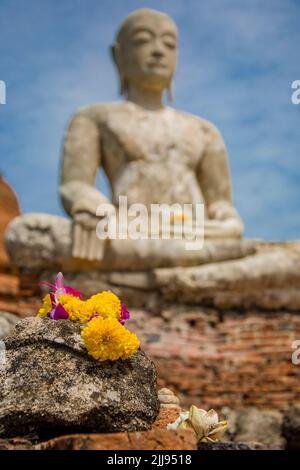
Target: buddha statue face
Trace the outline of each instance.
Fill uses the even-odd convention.
[[[112,48],[113,57],[119,72],[121,83],[121,94],[127,94],[129,87],[133,87],[150,91],[162,91],[165,89],[169,89],[176,66],[177,56],[177,31],[175,23],[165,14],[153,10],[141,9],[128,16],[121,26],[118,33],[116,42]]]

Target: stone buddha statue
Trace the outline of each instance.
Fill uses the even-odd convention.
[[[203,204],[205,217],[204,226],[204,239],[239,239],[243,231],[243,224],[232,202],[230,174],[225,146],[221,135],[213,124],[203,119],[165,105],[163,100],[165,91],[172,101],[172,83],[177,61],[177,28],[171,18],[160,12],[148,9],[140,9],[129,15],[121,25],[111,50],[113,59],[119,75],[120,91],[125,99],[119,102],[95,105],[80,109],[71,120],[65,136],[61,164],[60,196],[63,206],[72,219],[72,222],[62,218],[37,214],[22,216],[11,228],[7,238],[9,251],[14,257],[18,233],[31,232],[31,250],[33,233],[52,233],[52,243],[58,245],[52,252],[52,257],[87,260],[98,263],[104,269],[108,267],[124,269],[129,266],[143,267],[194,264],[201,255],[185,251],[181,240],[101,240],[95,235],[98,222],[97,209],[103,202],[118,210],[119,196],[127,196],[128,204],[140,203],[148,207],[152,204]],[[112,201],[94,187],[98,168],[103,168],[111,186]]]

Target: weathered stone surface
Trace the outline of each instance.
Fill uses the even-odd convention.
[[[113,290],[133,307],[157,308],[162,303],[178,302],[182,304],[197,304],[211,306],[221,309],[247,309],[251,308],[300,310],[300,242],[280,243],[262,243],[253,241],[231,240],[215,241],[207,240],[202,251],[193,255],[193,260],[198,266],[187,266],[151,269],[151,264],[155,266],[156,262],[149,251],[150,264],[147,268],[147,252],[143,251],[139,252],[139,244],[134,245],[134,252],[129,251],[123,256],[114,251],[112,243],[105,252],[102,264],[74,259],[68,255],[64,260],[54,251],[42,260],[37,252],[25,256],[26,250],[25,246],[20,249],[21,256],[26,257],[28,265],[39,281],[50,280],[59,270],[63,271],[68,282],[89,296],[101,290]],[[115,270],[125,255],[132,259],[132,272]],[[44,247],[40,251],[45,254],[50,245],[45,239]],[[141,270],[142,265],[146,268],[141,271],[134,271],[138,266]],[[172,262],[172,251],[171,250],[168,262]]]
[[[0,312],[0,341],[4,338],[9,334],[16,324],[20,319],[19,317],[13,314],[1,311]]]
[[[282,450],[282,449],[272,445],[268,445],[257,442],[231,442],[217,441],[219,442],[205,443],[200,443],[197,448],[202,451],[207,450],[211,451],[214,450],[240,450],[244,451],[255,450],[253,451],[262,450]]]
[[[279,247],[275,245],[263,247],[254,255],[247,256],[242,259],[226,261],[202,266],[193,267],[161,268],[154,271],[155,280],[165,300],[178,301],[185,303],[213,305],[219,308],[245,308],[256,307],[272,309],[286,308],[297,311],[300,307],[300,242],[289,244],[283,244]]]
[[[224,409],[223,412],[230,424],[226,434],[229,439],[236,442],[259,442],[266,445],[272,445],[284,449],[286,442],[282,435],[282,426],[283,416],[279,411],[271,410],[260,410],[253,407],[243,409],[237,410],[228,410]]]
[[[20,321],[11,335],[5,338],[6,352],[6,362],[0,376],[0,424],[1,436],[9,437],[30,432],[62,434],[64,432],[111,432],[148,430],[158,414],[159,406],[156,389],[156,374],[154,365],[142,351],[138,351],[133,357],[125,361],[99,363],[88,357],[79,334],[81,327],[70,322],[36,318],[30,318]]]
[[[184,430],[170,431],[158,429],[142,432],[119,433],[109,434],[82,434],[62,436],[48,441],[36,446],[36,450],[196,450],[197,448],[195,433],[190,430]]]
[[[300,404],[296,404],[298,405],[293,406],[285,413],[283,421],[282,432],[283,436],[286,438],[287,444],[287,449],[295,449],[300,450]]]

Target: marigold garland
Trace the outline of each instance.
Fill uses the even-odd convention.
[[[44,296],[43,300],[43,304],[42,306],[39,310],[37,316],[42,317],[46,317],[49,312],[50,312],[52,308],[52,304],[50,296],[50,294],[48,294]]]
[[[121,302],[119,298],[113,293],[109,291],[104,291],[94,295],[89,299],[87,301],[90,309],[91,307],[92,314],[98,314],[105,318],[115,318],[119,320],[121,313]]]
[[[84,341],[89,354],[95,359],[99,361],[104,361],[109,360],[114,361],[120,359],[127,359],[133,355],[138,349],[140,344],[136,335],[124,327],[119,321],[114,318],[107,318],[97,317],[92,319],[82,331],[81,336]]]
[[[56,277],[55,285],[44,283],[51,287],[52,292],[44,296],[42,305],[37,314],[38,317],[48,317],[54,320],[67,320],[79,323],[84,326],[81,332],[81,336],[84,341],[88,353],[95,359],[99,361],[126,359],[130,357],[138,350],[140,343],[136,335],[127,329],[123,324],[131,317],[126,307],[114,293],[109,291],[104,291],[96,294],[84,301],[80,292],[69,286],[64,285],[63,275],[60,272]]]

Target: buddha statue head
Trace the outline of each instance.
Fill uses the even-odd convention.
[[[115,42],[112,47],[112,54],[119,73],[121,94],[129,98],[133,94],[138,91],[142,94],[163,94],[164,90],[168,90],[170,99],[172,99],[172,79],[175,71],[177,59],[177,29],[175,24],[171,18],[165,14],[151,9],[139,9],[128,16],[122,23],[118,30]]]

